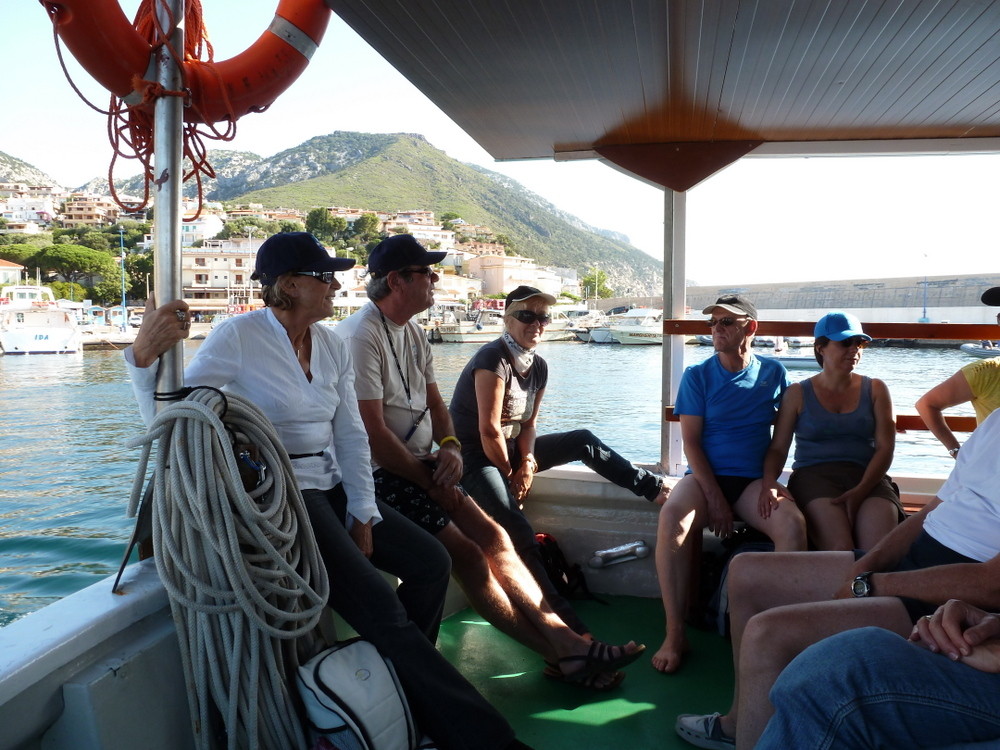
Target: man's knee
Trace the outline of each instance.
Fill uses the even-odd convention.
[[[778,548],[784,550],[805,550],[807,542],[806,519],[795,503],[783,502],[779,507],[779,511],[772,514],[768,534]]]

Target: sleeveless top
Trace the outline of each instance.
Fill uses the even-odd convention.
[[[803,401],[802,410],[798,417],[795,428],[796,449],[792,469],[824,463],[845,461],[867,466],[874,454],[875,419],[871,394],[871,378],[862,375],[861,393],[857,407],[852,412],[839,414],[826,410],[817,399],[810,379],[801,382]]]

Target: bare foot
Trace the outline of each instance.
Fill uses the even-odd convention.
[[[675,643],[668,637],[651,658],[652,666],[657,670],[667,674],[676,672],[680,667],[686,654],[691,650],[686,640],[683,640],[679,643]]]

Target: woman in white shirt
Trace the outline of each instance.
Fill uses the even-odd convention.
[[[494,748],[521,748],[509,725],[434,648],[450,573],[449,555],[432,536],[374,498],[367,434],[358,412],[352,364],[346,343],[319,322],[333,313],[333,296],[340,285],[332,273],[353,267],[354,260],[334,257],[308,232],[274,234],[259,248],[253,279],[261,281],[265,308],[236,316],[214,329],[185,370],[185,384],[211,386],[242,395],[256,404],[272,423],[289,454],[331,582],[330,604],[349,624],[393,662],[420,727],[443,748],[480,746],[485,741]],[[175,300],[147,314],[135,342],[126,355],[143,418],[148,423],[154,414],[155,360],[187,334],[187,304]],[[402,580],[395,593],[378,571],[387,571]]]

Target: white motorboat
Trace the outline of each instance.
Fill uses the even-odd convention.
[[[442,343],[472,343],[483,344],[495,340],[503,333],[503,312],[494,310],[480,310],[474,321],[465,321],[439,324],[434,330]],[[561,312],[552,310],[553,321],[543,329],[542,341],[570,341],[576,338],[570,318]]]
[[[756,356],[762,359],[767,359],[779,361],[786,369],[807,370],[820,370],[821,368],[815,357],[767,354],[757,352]]]
[[[978,358],[991,358],[1000,356],[1000,347],[993,346],[991,341],[991,346],[986,346],[982,344],[966,343],[960,345],[961,351],[968,355]]]
[[[647,308],[635,308],[625,313],[618,322],[610,327],[610,334],[618,343],[628,345],[663,345],[663,309]]]
[[[82,338],[76,317],[72,310],[60,308],[51,289],[40,285],[10,285],[0,291],[0,346],[5,354],[52,354],[77,353],[82,350]]]

